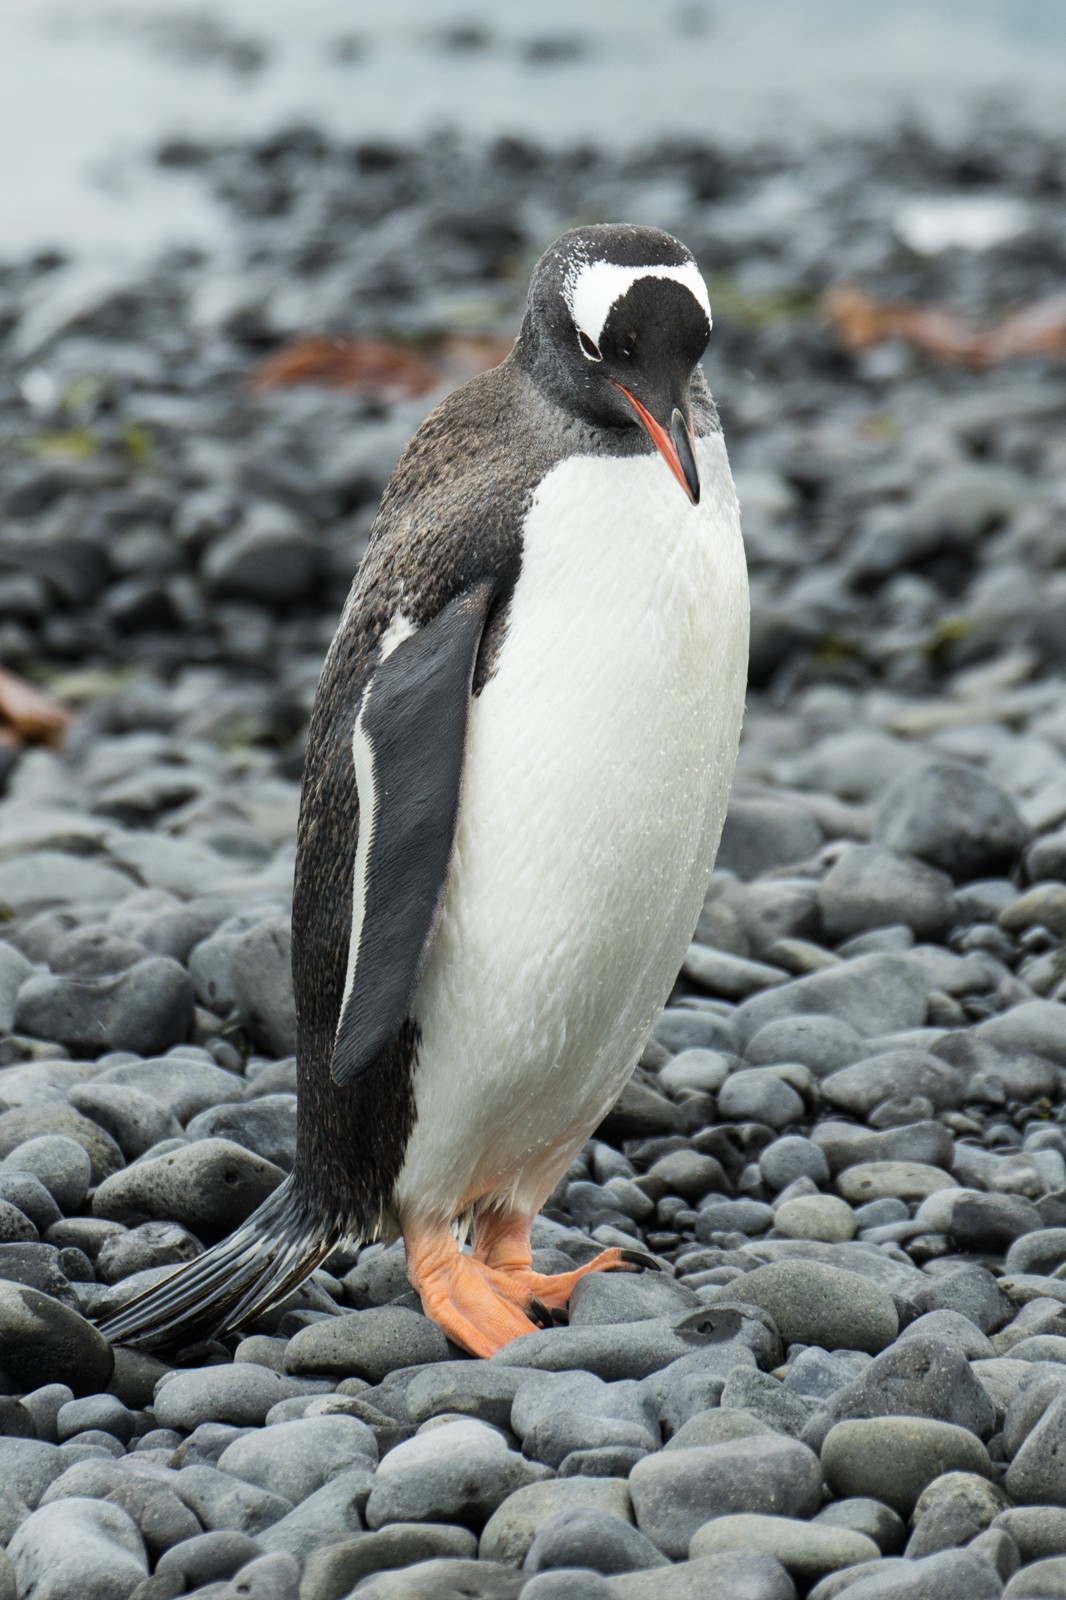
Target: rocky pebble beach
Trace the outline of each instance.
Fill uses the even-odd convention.
[[[224,266],[190,249],[107,287],[56,253],[0,265],[0,659],[75,711],[64,749],[0,745],[0,1600],[454,1600],[836,1600],[1040,1600],[1066,1590],[1066,366],[1038,358],[979,371],[937,364],[898,339],[856,353],[826,325],[820,296],[846,278],[876,297],[939,306],[980,323],[1057,291],[1066,265],[1063,149],[990,109],[954,139],[913,125],[802,150],[668,143],[629,155],[516,141],[346,145],[307,127],[234,145],[167,144],[158,163],[196,177],[229,210],[236,247]],[[560,1271],[611,1244],[647,1250],[661,1270],[583,1280],[568,1324],[525,1337],[486,1362],[464,1357],[422,1314],[397,1247],[336,1252],[296,1298],[238,1339],[164,1354],[109,1349],[93,1322],[239,1224],[292,1168],[296,1105],[289,913],[303,736],[322,659],[394,458],[438,394],[395,400],[322,387],[255,388],[257,363],[301,333],[375,334],[430,353],[444,334],[513,335],[532,261],[562,227],[606,216],[657,223],[689,242],[707,272],[717,323],[706,366],[724,418],[744,514],[754,600],[751,691],[738,777],[717,869],[680,979],[629,1086],[537,1221],[535,1265]],[[919,251],[901,219],[913,198],[1021,200],[1026,223],[998,244]]]

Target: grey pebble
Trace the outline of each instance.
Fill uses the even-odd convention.
[[[928,984],[919,963],[909,954],[875,954],[860,956],[753,997],[739,1006],[734,1019],[739,1040],[745,1048],[766,1024],[784,1018],[812,1014],[828,1014],[853,1026],[865,1039],[924,1025],[926,1017]]]
[[[237,1363],[177,1371],[165,1377],[156,1387],[153,1407],[158,1426],[190,1432],[202,1423],[220,1421],[242,1426],[258,1426],[263,1423],[269,1410],[280,1400],[302,1392],[300,1384],[267,1368],[248,1363]]]
[[[686,1556],[692,1535],[711,1516],[744,1511],[776,1513],[791,1516],[810,1516],[820,1503],[821,1473],[816,1455],[797,1441],[779,1436],[759,1435],[708,1446],[660,1452],[637,1463],[628,1480],[638,1525],[663,1553],[676,1560]]]
[[[857,847],[842,854],[819,885],[818,894],[825,934],[832,944],[894,924],[905,924],[918,939],[936,941],[945,936],[951,926],[954,909],[954,885],[948,874],[922,861],[877,844]]]
[[[1008,1469],[1005,1487],[1016,1502],[1066,1507],[1066,1392],[1053,1399],[1022,1443]]]
[[[128,1049],[143,1054],[164,1050],[186,1039],[192,1029],[194,1005],[192,985],[182,965],[166,957],[147,957],[120,972],[91,977],[34,974],[23,983],[16,1002],[15,1027],[20,1032],[62,1043],[76,1055],[95,1056],[103,1049]]]
[[[377,1461],[377,1446],[372,1429],[354,1417],[340,1415],[316,1417],[272,1425],[243,1435],[227,1446],[218,1459],[218,1468],[298,1503],[323,1485],[330,1477],[359,1458],[372,1463]]]
[[[63,1213],[77,1211],[85,1201],[93,1175],[91,1159],[82,1144],[61,1134],[44,1134],[26,1140],[13,1148],[4,1160],[4,1170],[14,1173],[28,1173],[37,1178]]]
[[[759,1158],[759,1169],[764,1180],[776,1193],[800,1177],[807,1177],[819,1185],[827,1183],[830,1175],[828,1163],[822,1150],[811,1140],[801,1135],[782,1136],[766,1146]]]
[[[205,1529],[231,1528],[257,1536],[292,1512],[292,1503],[286,1499],[249,1485],[205,1463],[181,1467],[173,1481],[174,1488]]]
[[[895,1339],[899,1329],[898,1315],[888,1292],[851,1272],[812,1261],[781,1260],[761,1266],[728,1287],[726,1296],[759,1305],[772,1316],[785,1343],[817,1344],[828,1350],[843,1348],[868,1351],[874,1355]]]
[[[55,1382],[68,1383],[75,1395],[96,1395],[109,1383],[115,1365],[111,1348],[103,1336],[73,1309],[31,1287],[0,1281],[0,1343],[3,1349],[3,1369],[28,1390]]]
[[[469,1529],[449,1524],[395,1523],[351,1539],[322,1547],[310,1553],[302,1577],[301,1600],[341,1600],[363,1579],[377,1572],[405,1568],[435,1558],[473,1560],[477,1553],[477,1538]]]
[[[484,1526],[479,1543],[480,1559],[520,1568],[539,1529],[561,1511],[579,1507],[589,1507],[616,1514],[627,1520],[632,1520],[632,1503],[626,1481],[615,1478],[549,1478],[515,1490],[502,1501]]]
[[[628,1521],[612,1513],[587,1507],[561,1511],[539,1529],[525,1557],[522,1569],[532,1574],[558,1567],[587,1568],[605,1575],[664,1567],[670,1564],[651,1541]]]
[[[740,1069],[729,1076],[719,1093],[717,1102],[719,1117],[729,1120],[761,1122],[773,1128],[782,1128],[801,1119],[803,1112],[803,1098],[771,1068]]]
[[[819,1079],[862,1059],[869,1053],[864,1038],[854,1026],[833,1015],[798,1014],[767,1022],[750,1037],[745,1050],[745,1057],[753,1066],[795,1062],[806,1065]]]
[[[197,1518],[168,1484],[161,1481],[153,1482],[134,1478],[126,1482],[117,1481],[104,1498],[124,1509],[138,1527],[150,1559],[154,1560],[167,1550],[198,1535],[202,1530]]]
[[[144,1159],[100,1184],[93,1197],[93,1215],[112,1220],[138,1222],[147,1217],[176,1220],[198,1235],[223,1236],[246,1219],[285,1177],[281,1169],[225,1139],[205,1139],[154,1158]]]
[[[257,1557],[242,1567],[222,1589],[219,1600],[298,1600],[300,1588],[300,1567],[296,1560],[286,1552],[275,1552]]]
[[[116,1505],[85,1499],[70,1498],[35,1510],[17,1529],[7,1550],[15,1570],[19,1595],[46,1595],[51,1600],[125,1600],[147,1574],[147,1561],[139,1530],[126,1513]]]
[[[743,1513],[723,1516],[705,1523],[695,1532],[690,1543],[690,1553],[693,1558],[729,1551],[761,1551],[776,1557],[790,1574],[804,1587],[816,1582],[827,1573],[846,1568],[854,1568],[865,1562],[878,1559],[881,1553],[876,1543],[866,1535],[852,1529],[776,1515]]]
[[[795,1600],[796,1591],[791,1579],[778,1560],[767,1552],[722,1552],[682,1562],[672,1567],[648,1572],[620,1575],[607,1579],[613,1600],[705,1600],[709,1596],[729,1596],[731,1600]]]
[[[863,1497],[851,1497],[828,1502],[816,1515],[815,1521],[848,1528],[866,1535],[872,1539],[883,1554],[887,1555],[902,1550],[906,1537],[906,1526],[898,1514],[880,1500]]]
[[[107,1394],[94,1394],[78,1399],[71,1399],[61,1406],[56,1417],[57,1440],[61,1443],[86,1430],[99,1430],[112,1435],[123,1444],[128,1444],[133,1435],[135,1424],[135,1417],[117,1397]]]
[[[296,1096],[288,1093],[261,1096],[243,1104],[228,1104],[214,1107],[200,1113],[187,1124],[186,1133],[190,1139],[219,1137],[245,1147],[288,1172],[292,1169],[295,1160],[296,1138]]]
[[[422,1314],[401,1306],[383,1306],[311,1324],[292,1336],[285,1356],[289,1373],[328,1377],[358,1376],[376,1384],[394,1369],[449,1359],[448,1343],[438,1327]]]
[[[548,1468],[527,1461],[508,1448],[506,1440],[498,1431],[472,1418],[426,1424],[417,1436],[395,1447],[382,1460],[366,1510],[367,1525],[373,1529],[394,1521],[460,1520],[484,1523],[511,1493],[548,1475]]]
[[[922,1490],[942,1473],[956,1471],[992,1476],[992,1467],[985,1447],[967,1430],[948,1423],[920,1418],[882,1416],[870,1419],[839,1421],[828,1433],[821,1448],[821,1461],[826,1480],[833,1494],[843,1497],[861,1496],[881,1499],[902,1516],[909,1516]]]
[[[313,1550],[351,1537],[354,1532],[364,1526],[365,1511],[375,1482],[373,1467],[357,1457],[354,1464],[342,1470],[261,1534],[260,1543],[266,1552],[286,1552],[303,1563]]]
[[[196,1535],[179,1544],[172,1546],[158,1558],[156,1572],[173,1572],[181,1574],[188,1584],[196,1587],[231,1577],[239,1568],[255,1558],[261,1552],[258,1542],[246,1534],[233,1530],[220,1529]]]
[[[177,1222],[155,1221],[126,1229],[104,1240],[96,1257],[96,1274],[100,1281],[112,1285],[135,1273],[155,1267],[183,1264],[201,1254],[201,1246],[192,1234]]]
[[[73,1107],[105,1129],[113,1138],[127,1160],[135,1160],[160,1141],[181,1136],[181,1126],[168,1107],[152,1097],[131,1087],[104,1082],[92,1082],[74,1086],[68,1099]]]
[[[167,1055],[142,1061],[120,1062],[95,1074],[94,1085],[114,1085],[123,1090],[130,1089],[146,1095],[161,1106],[166,1107],[183,1126],[199,1112],[219,1104],[243,1100],[246,1091],[244,1081],[186,1047]]]
[[[0,1196],[6,1204],[16,1207],[32,1224],[38,1235],[43,1237],[61,1218],[61,1212],[52,1195],[36,1174],[26,1171],[0,1169]]]
[[[401,1571],[380,1573],[363,1581],[356,1591],[361,1600],[456,1600],[457,1595],[466,1600],[517,1600],[523,1583],[520,1576],[492,1562],[438,1558],[416,1564]]]
[[[1023,1564],[1058,1555],[1066,1549],[1066,1508],[1029,1505],[1007,1507],[998,1513],[991,1527],[1004,1530],[1018,1548]]]

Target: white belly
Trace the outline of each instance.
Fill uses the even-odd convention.
[[[422,1037],[415,1077],[417,1119],[395,1196],[400,1218],[450,1218],[480,1197],[535,1210],[620,1092],[676,976],[697,919],[722,828],[741,724],[747,662],[748,602],[737,508],[722,438],[700,440],[701,504],[691,506],[658,455],[627,459],[569,459],[543,481],[527,522],[523,560],[496,672],[472,705],[457,843],[441,923],[413,1010]]]

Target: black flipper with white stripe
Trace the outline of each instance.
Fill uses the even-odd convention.
[[[403,1027],[423,971],[442,906],[457,825],[472,680],[494,587],[484,580],[449,602],[429,623],[395,647],[377,667],[364,694],[353,741],[360,814],[360,842],[355,875],[352,939],[345,999],[334,1047],[330,1074],[338,1085],[348,1085],[377,1060]]]

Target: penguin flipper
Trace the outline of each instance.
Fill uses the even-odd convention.
[[[423,971],[441,911],[457,825],[472,680],[495,586],[488,578],[471,586],[443,607],[431,621],[397,645],[378,665],[365,691],[352,738],[360,821],[353,890],[353,916],[346,989],[332,1055],[331,1076],[338,1085],[349,1084],[374,1062],[404,1024]]]

